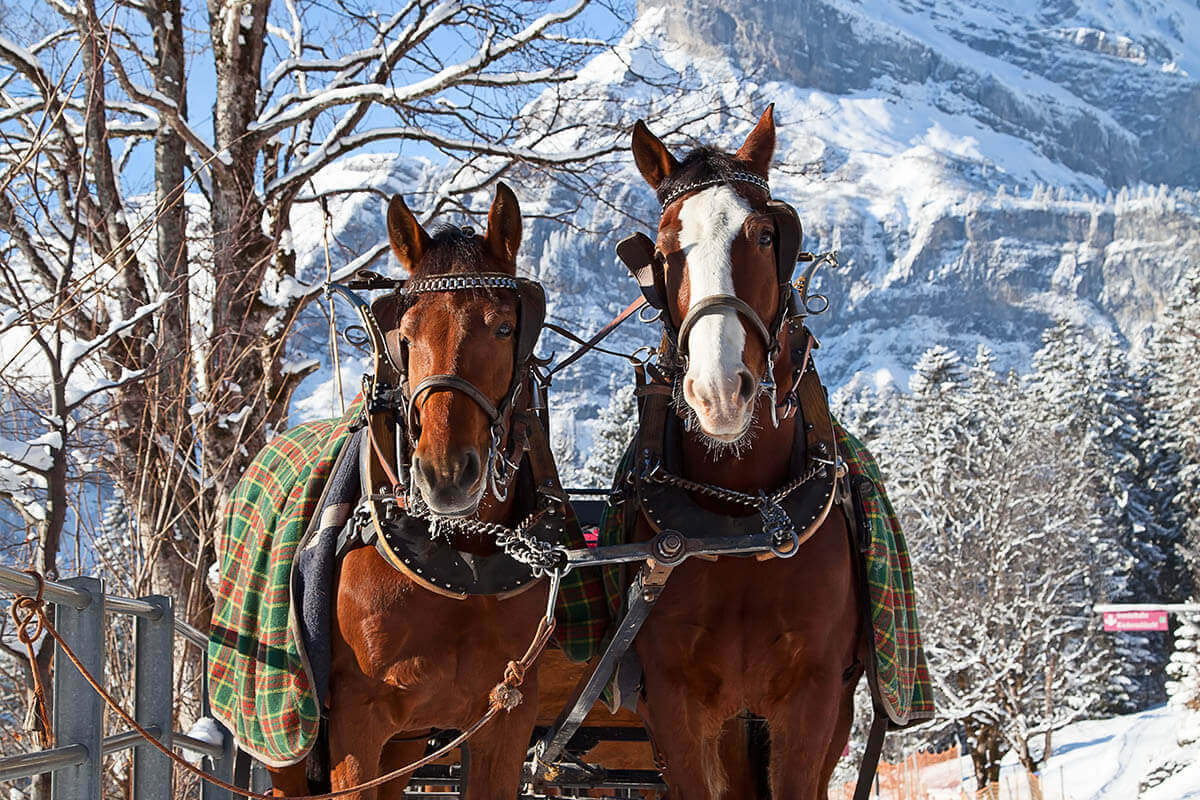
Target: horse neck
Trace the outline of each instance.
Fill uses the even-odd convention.
[[[754,493],[775,488],[786,482],[790,476],[792,453],[798,415],[780,419],[777,429],[771,425],[770,397],[763,395],[758,398],[756,410],[757,435],[738,458],[728,453],[715,459],[710,455],[708,443],[702,434],[692,431],[684,434],[682,445],[682,473],[687,478],[739,491]],[[792,366],[790,349],[784,346],[773,366],[773,373],[777,387],[777,398],[784,398],[792,388]]]

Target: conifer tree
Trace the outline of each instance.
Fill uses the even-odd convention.
[[[610,383],[610,402],[600,414],[597,423],[593,449],[586,458],[585,471],[589,484],[598,488],[607,488],[612,485],[613,479],[621,460],[637,429],[637,407],[633,385],[627,381],[617,382],[615,375]]]
[[[1172,502],[1162,515],[1164,525],[1177,533],[1177,548],[1189,567],[1187,578],[1178,578],[1170,596],[1177,599],[1187,596],[1200,582],[1200,423],[1200,327],[1200,263],[1191,268],[1174,294],[1150,344],[1148,362],[1153,372],[1152,401],[1159,466],[1156,476]],[[1185,579],[1192,585],[1181,586]]]
[[[1106,551],[1107,573],[1098,576],[1096,602],[1153,602],[1164,598],[1164,587],[1159,583],[1173,561],[1179,560],[1173,555],[1169,532],[1156,518],[1163,501],[1153,479],[1152,447],[1148,444],[1151,425],[1144,378],[1131,368],[1123,344],[1113,335],[1100,335],[1062,319],[1043,334],[1043,346],[1034,359],[1036,370],[1030,379],[1034,400],[1044,411],[1045,423],[1056,427],[1064,447],[1073,452],[1093,484],[1092,489],[1098,501],[1088,534],[1096,548]],[[1099,643],[1114,648],[1119,658],[1121,678],[1107,704],[1114,711],[1127,713],[1163,701],[1161,666],[1166,657],[1166,641],[1158,635],[1121,633]]]

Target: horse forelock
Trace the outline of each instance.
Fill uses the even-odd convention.
[[[424,278],[439,275],[467,274],[492,271],[491,257],[487,250],[483,238],[475,234],[464,232],[462,228],[454,225],[443,225],[433,232],[430,242],[419,264],[415,265],[412,274],[412,278]]]
[[[758,175],[765,180],[768,176],[757,171],[749,162],[739,159],[734,155],[713,147],[699,147],[686,154],[677,167],[659,184],[656,193],[660,203],[688,186],[702,184],[716,180],[733,184],[756,208],[767,199],[763,190],[735,181],[735,173],[746,172]]]

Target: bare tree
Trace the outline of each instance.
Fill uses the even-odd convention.
[[[54,576],[67,526],[90,552],[75,568],[100,568],[122,592],[172,594],[181,617],[206,627],[210,608],[205,582],[223,504],[246,465],[273,433],[286,427],[289,398],[315,365],[287,357],[294,321],[321,295],[324,276],[307,275],[292,243],[292,227],[303,209],[332,200],[315,189],[320,172],[367,147],[386,147],[433,158],[436,177],[405,191],[426,216],[471,209],[473,198],[495,179],[537,173],[563,184],[566,204],[600,182],[626,144],[625,131],[634,118],[670,104],[679,87],[659,82],[643,104],[608,95],[576,77],[579,66],[612,44],[589,35],[587,15],[623,16],[631,11],[594,0],[405,0],[384,14],[353,0],[210,1],[192,8],[179,1],[23,0],[0,15],[0,338],[5,389],[18,411],[2,420],[0,498],[25,521],[11,537],[37,553],[9,555]],[[116,493],[129,517],[124,542],[79,516],[97,512],[96,495]],[[337,268],[334,278],[370,265],[388,251],[382,241]],[[29,680],[6,659],[5,682]],[[211,108],[189,109],[188,92],[211,101]],[[650,82],[625,62],[626,80]],[[86,472],[92,496],[80,502]],[[380,191],[351,185],[338,193]]]
[[[480,3],[411,0],[386,17],[353,4],[209,2],[206,30],[187,35],[195,14],[176,0],[117,4],[101,9],[91,0],[74,5],[51,0],[37,13],[62,20],[60,27],[23,44],[0,38],[3,95],[0,101],[0,229],[31,286],[13,308],[48,303],[80,339],[122,326],[92,352],[110,384],[110,468],[128,503],[147,554],[163,552],[147,588],[185,595],[187,617],[202,624],[208,615],[201,583],[224,499],[247,462],[272,432],[285,426],[289,396],[312,368],[286,369],[286,337],[299,312],[321,292],[299,272],[290,232],[295,204],[313,200],[311,179],[324,167],[372,142],[419,143],[444,153],[453,168],[424,204],[430,215],[454,206],[496,177],[518,168],[575,172],[618,150],[617,126],[595,125],[595,146],[578,148],[579,123],[563,107],[578,100],[570,81],[578,64],[606,46],[572,27],[589,1]],[[188,83],[203,79],[205,49],[211,52],[212,126],[193,123],[187,104]],[[137,168],[153,171],[153,194],[136,189]],[[382,242],[342,271],[367,265],[387,250]],[[119,382],[132,373],[144,380]]]

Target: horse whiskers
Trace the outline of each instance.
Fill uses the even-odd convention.
[[[683,395],[682,382],[677,380],[674,384],[672,395],[672,404],[676,413],[683,422],[685,430],[696,432],[704,442],[708,457],[714,461],[727,457],[739,459],[749,450],[762,427],[759,423],[759,414],[756,406],[750,422],[741,436],[734,441],[723,441],[710,436],[704,432],[697,413],[687,402]]]

